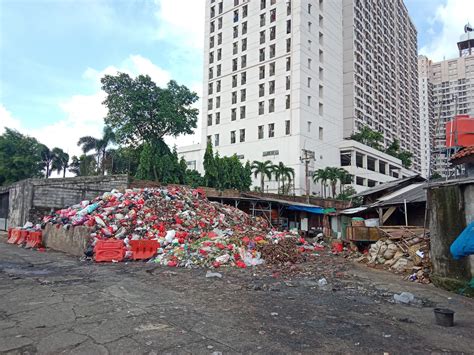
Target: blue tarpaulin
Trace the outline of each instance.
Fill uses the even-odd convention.
[[[311,213],[316,214],[324,214],[324,209],[320,207],[301,206],[296,205],[292,205],[287,207],[288,210],[298,211],[302,211]]]
[[[472,222],[463,231],[452,244],[450,248],[451,253],[454,259],[459,259],[466,256],[474,254],[474,222]]]

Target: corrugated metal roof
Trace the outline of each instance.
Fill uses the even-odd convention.
[[[364,206],[360,206],[362,207],[351,208],[340,211],[340,214],[355,214],[363,211],[369,208],[370,207]]]
[[[407,203],[424,202],[426,201],[426,196],[425,183],[417,183],[405,187],[392,193],[385,195],[381,197],[373,204],[370,206],[375,207],[403,204],[406,200]]]
[[[419,174],[415,175],[404,178],[399,179],[381,184],[371,188],[363,191],[355,195],[353,197],[366,196],[379,192],[392,188],[393,188],[399,185],[412,180],[417,181],[424,181],[424,177],[423,179]]]

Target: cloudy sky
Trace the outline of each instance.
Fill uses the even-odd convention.
[[[51,148],[60,147],[71,155],[81,153],[76,144],[79,137],[86,135],[100,136],[106,111],[101,104],[104,97],[100,89],[100,77],[105,73],[126,72],[132,75],[147,74],[160,85],[164,85],[171,77],[201,95],[204,0],[0,0],[0,134],[6,125],[37,138]],[[404,0],[418,31],[419,51],[436,61],[457,56],[456,43],[465,23],[470,19],[474,23],[474,0]],[[197,142],[198,137],[179,137],[176,143],[181,144]]]

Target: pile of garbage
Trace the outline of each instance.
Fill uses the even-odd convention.
[[[287,255],[291,254],[289,261],[296,261],[299,248],[313,248],[304,240],[289,232],[276,232],[271,230],[263,218],[254,218],[236,208],[207,200],[203,191],[180,186],[145,189],[129,189],[122,193],[116,190],[105,193],[91,201],[83,201],[79,204],[56,211],[43,218],[43,224],[51,223],[60,225],[64,228],[79,226],[90,227],[92,240],[88,253],[92,255],[94,244],[104,240],[122,240],[126,249],[125,259],[133,258],[130,242],[136,240],[156,240],[158,244],[157,254],[150,261],[163,265],[185,267],[217,267],[225,265],[241,267],[259,265],[268,257],[267,262],[273,262],[275,258],[271,246],[279,246],[286,250]]]
[[[429,259],[429,249],[424,238],[414,237],[405,239],[393,240],[389,238],[380,239],[375,243],[370,246],[367,254],[357,259],[359,262],[363,262],[373,266],[380,265],[398,274],[407,274],[407,280],[423,283],[430,283],[431,263]]]

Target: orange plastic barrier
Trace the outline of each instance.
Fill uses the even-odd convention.
[[[20,236],[20,229],[12,228],[10,228],[8,234],[8,238],[7,243],[12,244],[16,244],[16,241],[19,240]]]
[[[132,240],[129,242],[132,249],[133,256],[133,260],[140,260],[149,259],[157,254],[157,249],[161,246],[157,240]]]
[[[102,240],[97,242],[94,248],[95,258],[95,262],[102,262],[123,261],[125,254],[125,250],[123,241],[119,240]]]
[[[15,244],[21,244],[25,243],[28,236],[30,232],[26,230],[20,230],[20,237],[16,240]]]
[[[35,232],[30,232],[28,236],[26,238],[26,247],[31,248],[37,248],[41,247],[42,243],[42,233],[41,231],[37,231]]]

